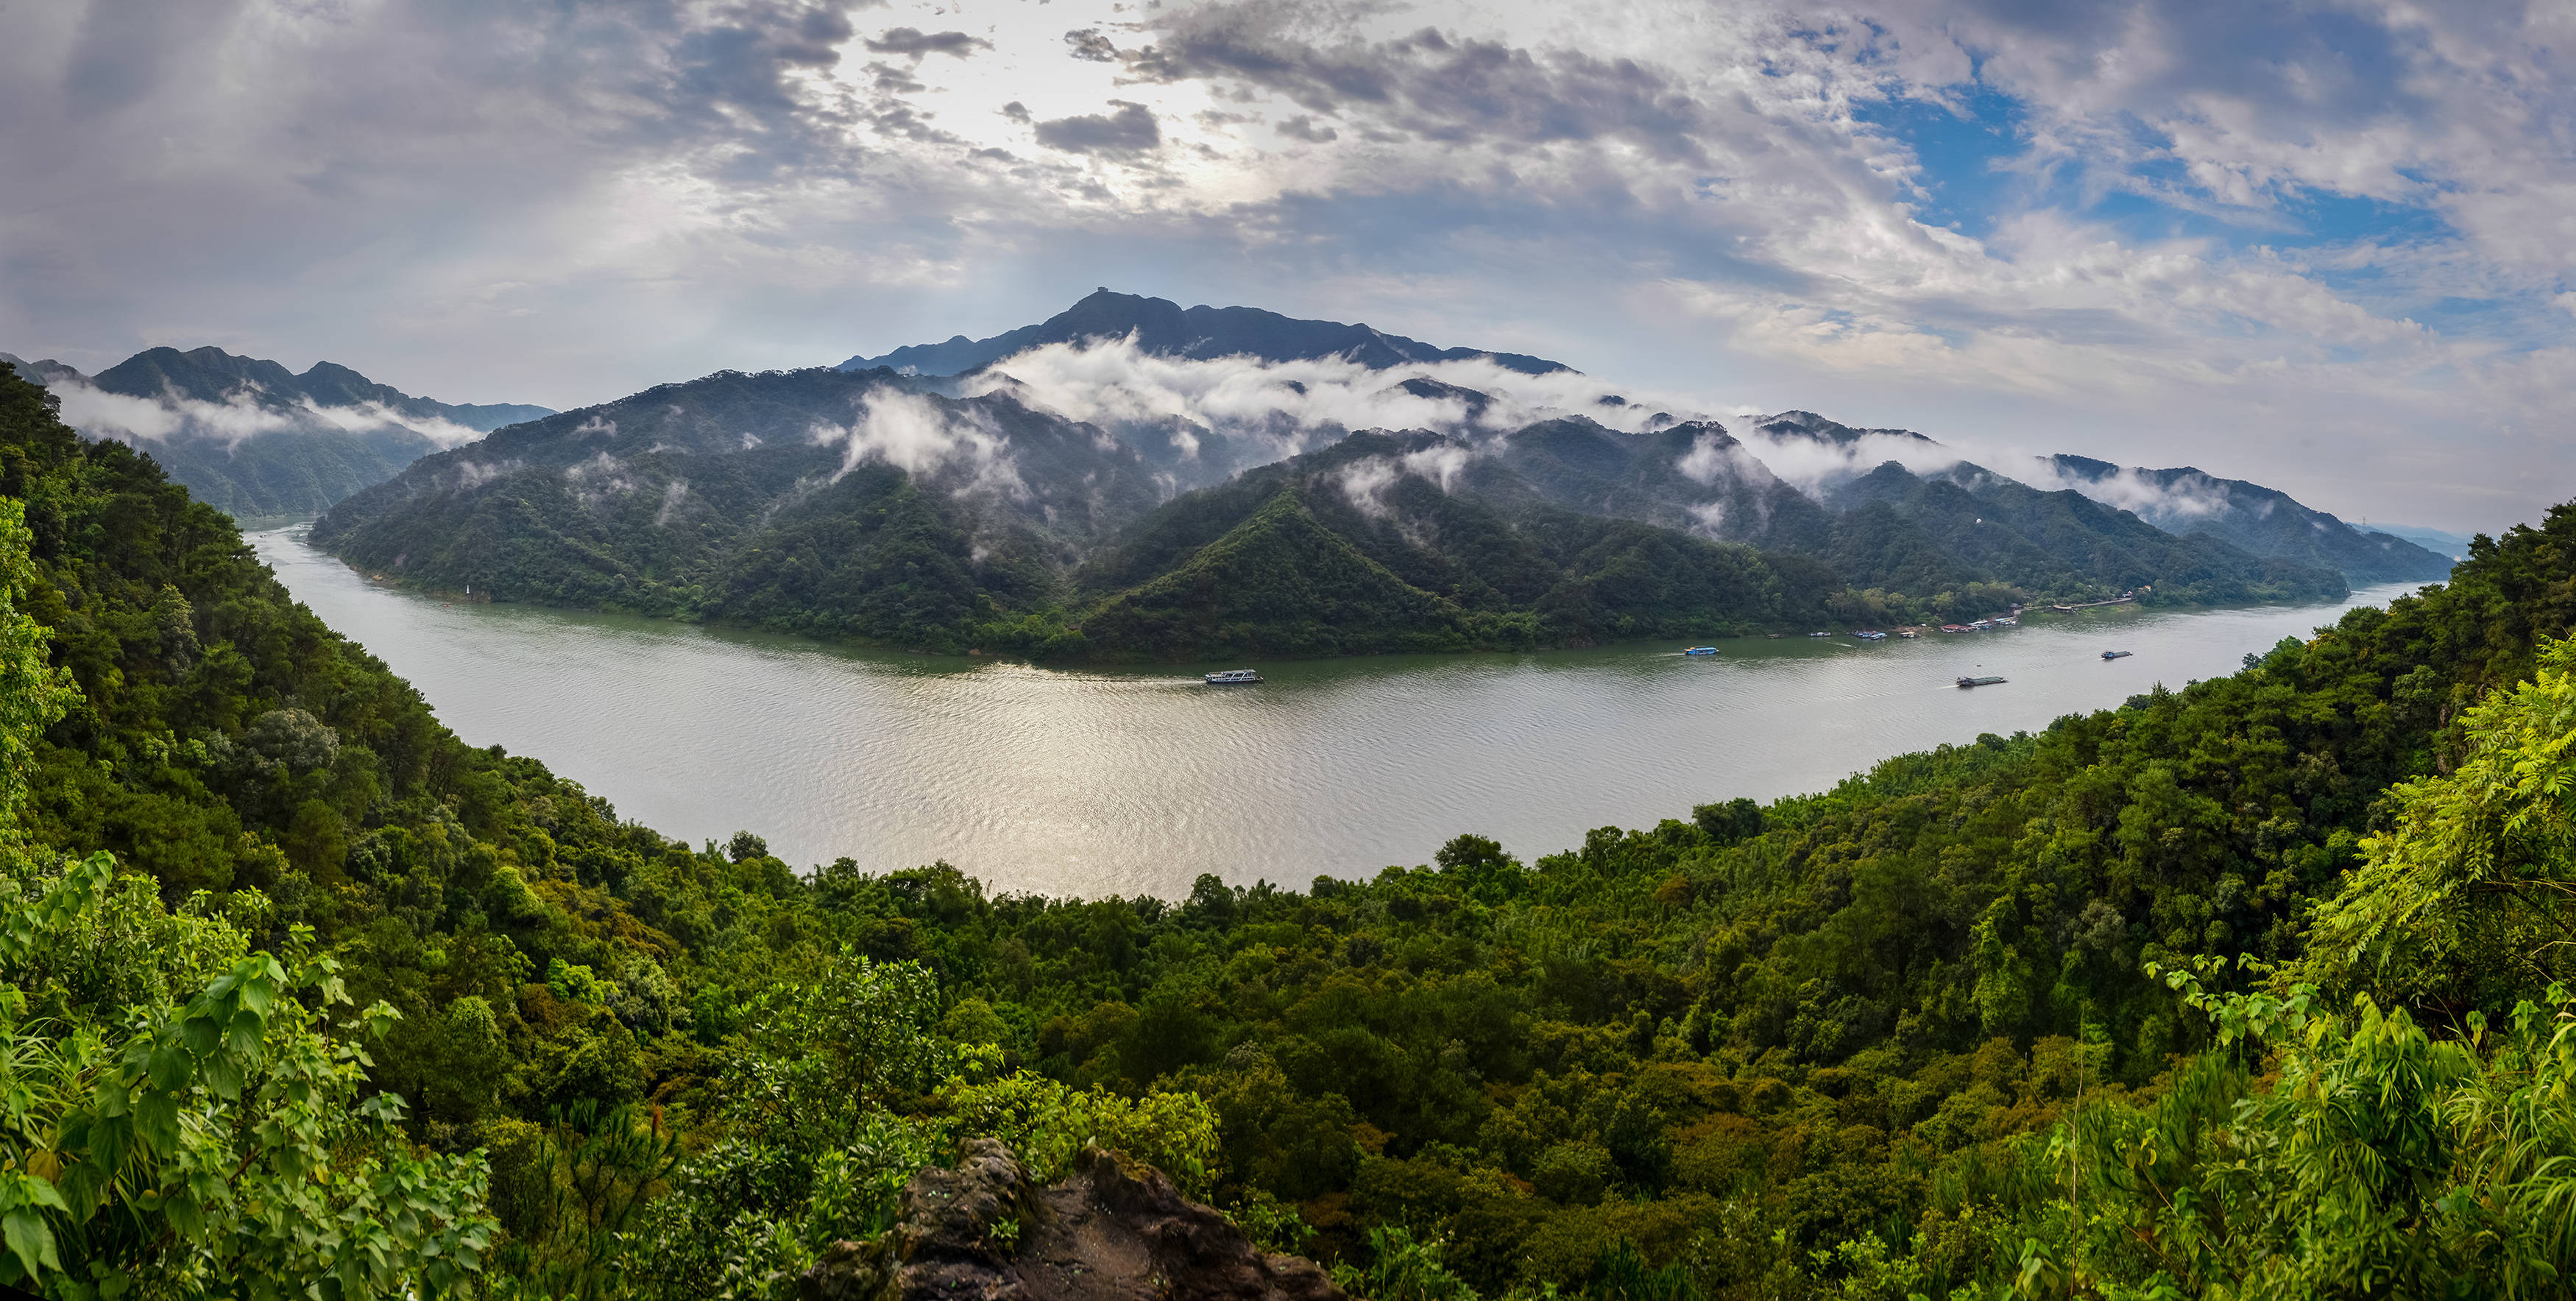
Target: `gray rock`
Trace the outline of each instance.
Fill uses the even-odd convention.
[[[1007,1147],[994,1140],[973,1140],[956,1169],[923,1171],[906,1187],[897,1226],[869,1243],[838,1242],[799,1281],[803,1301],[1151,1301],[1203,1298],[1249,1301],[1347,1301],[1342,1292],[1309,1260],[1260,1252],[1217,1211],[1184,1198],[1161,1171],[1094,1147],[1082,1152],[1071,1175],[1051,1187],[1036,1187]]]

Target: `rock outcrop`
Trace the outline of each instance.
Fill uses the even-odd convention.
[[[971,1141],[956,1169],[923,1171],[904,1189],[899,1223],[869,1243],[839,1242],[799,1282],[804,1301],[1159,1301],[1203,1298],[1251,1301],[1346,1301],[1343,1293],[1310,1260],[1262,1253],[1215,1210],[1185,1199],[1162,1172],[1095,1147],[1081,1153],[1070,1176],[1052,1186],[1036,1187],[1006,1145],[990,1139]]]

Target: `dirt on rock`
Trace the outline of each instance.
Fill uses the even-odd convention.
[[[903,1190],[899,1223],[869,1243],[838,1242],[799,1281],[803,1301],[1196,1301],[1199,1297],[1255,1301],[1348,1301],[1321,1269],[1303,1258],[1262,1253],[1217,1211],[1184,1198],[1161,1171],[1096,1147],[1083,1150],[1067,1178],[1046,1188],[1032,1184],[1018,1159],[998,1140],[971,1140],[957,1168],[925,1170]]]

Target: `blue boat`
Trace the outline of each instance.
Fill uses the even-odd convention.
[[[1681,653],[1686,656],[1713,656],[1719,653],[1717,648],[1710,646],[1700,646],[1687,649]]]

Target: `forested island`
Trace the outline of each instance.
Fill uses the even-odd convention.
[[[1769,803],[1724,799],[1532,858],[1462,833],[1426,864],[1296,887],[1203,879],[1187,899],[1050,899],[996,892],[942,864],[883,875],[781,862],[754,831],[692,847],[630,823],[534,758],[465,745],[402,680],[291,601],[222,517],[124,445],[81,441],[34,386],[0,374],[0,748],[7,752],[0,987],[10,1038],[0,1132],[0,1280],[51,1296],[224,1295],[271,1280],[341,1296],[782,1297],[837,1244],[884,1233],[909,1179],[996,1137],[1051,1179],[1095,1142],[1157,1167],[1263,1245],[1320,1259],[1367,1298],[2554,1295],[2576,1262],[2564,1224],[2576,1138],[2568,1103],[2569,741],[2576,736],[2576,507],[2477,546],[2446,583],[2249,657],[2242,672],[2023,733],[1894,758],[1823,793]],[[1202,526],[1290,540],[1332,530],[1286,470]],[[1707,581],[1759,585],[1746,552],[1724,551]]]

